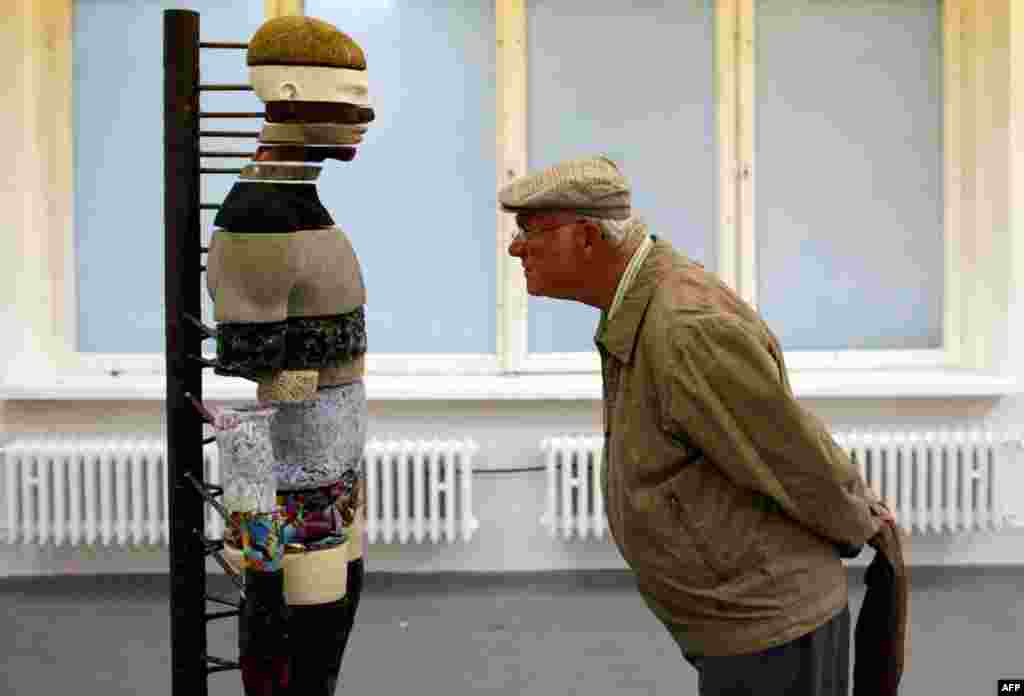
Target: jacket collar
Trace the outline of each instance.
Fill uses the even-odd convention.
[[[656,242],[650,251],[623,297],[612,319],[607,318],[607,313],[603,311],[594,342],[599,344],[623,363],[630,363],[639,327],[657,284],[657,257],[663,254],[665,242]],[[647,234],[646,225],[637,224],[628,233],[629,243],[640,243]]]

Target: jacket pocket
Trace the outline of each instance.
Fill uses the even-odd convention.
[[[753,491],[739,488],[723,475],[707,459],[702,459],[685,468],[666,482],[664,489],[665,502],[678,524],[686,533],[718,582],[726,582],[765,563],[764,538],[766,517],[769,513],[762,495]]]

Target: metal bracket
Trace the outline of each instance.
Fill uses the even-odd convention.
[[[240,665],[238,662],[211,656],[205,656],[206,670],[207,674],[238,669],[240,669]]]
[[[183,315],[186,320],[198,328],[204,337],[204,339],[217,338],[218,334],[216,329],[209,327],[202,323],[199,319],[188,313],[184,313]]]
[[[237,368],[230,368],[215,360],[209,360],[193,354],[188,354],[187,358],[199,363],[203,368],[214,368],[220,370],[224,375],[235,376],[257,382],[259,381],[259,375],[254,371]]]
[[[230,515],[220,502],[211,495],[210,490],[217,490],[219,495],[224,490],[219,486],[214,486],[210,484],[202,483],[190,472],[186,472],[184,475],[193,485],[203,499],[222,517],[226,524],[231,525]]]

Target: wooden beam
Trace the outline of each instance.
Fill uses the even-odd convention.
[[[944,280],[943,319],[943,346],[952,365],[959,365],[963,355],[962,326],[961,318],[966,307],[962,303],[962,252],[961,239],[965,232],[963,208],[965,153],[963,135],[965,99],[965,66],[963,62],[964,11],[963,0],[947,0],[943,4],[943,92],[944,97],[943,132],[943,155],[944,177],[943,196]]]
[[[1009,234],[1012,241],[1012,256],[1011,277],[1016,293],[1016,302],[1011,301],[1011,307],[1024,307],[1024,4],[1012,1],[1009,5],[1009,78],[1010,88],[1009,139],[1010,174],[1009,203]],[[1011,335],[1009,344],[1011,357],[1024,355],[1024,332],[1018,328]],[[1020,365],[1012,365],[1008,371],[1020,372]]]
[[[496,8],[497,116],[497,187],[501,187],[527,171],[527,18],[525,0],[497,0]],[[506,371],[519,371],[527,355],[527,307],[528,297],[524,278],[515,259],[508,255],[507,250],[515,233],[514,218],[498,208],[497,215],[497,325],[497,347],[501,368]]]
[[[37,349],[52,357],[63,357],[69,351],[65,339],[76,335],[77,304],[74,300],[74,272],[72,212],[72,62],[71,58],[72,0],[56,0],[44,3],[16,0],[0,30],[0,55],[14,68],[8,102],[11,107],[0,114],[0,147],[12,156],[10,184],[0,196],[0,205],[13,233],[0,240],[0,276],[0,292],[12,282],[9,298],[32,298],[31,304],[16,303]]]
[[[756,9],[754,0],[738,0],[737,39],[737,92],[736,107],[738,114],[737,143],[737,157],[739,162],[737,215],[738,221],[737,245],[739,261],[737,265],[737,287],[741,296],[756,308],[757,304],[757,276],[756,259],[757,242],[755,226],[756,152],[755,134],[756,122],[756,49],[755,45],[756,25]]]
[[[737,91],[738,87],[737,72],[737,0],[716,0],[714,21],[715,31],[715,110],[716,139],[718,152],[718,212],[716,262],[717,275],[735,291],[738,287],[738,196],[739,166],[737,146]]]

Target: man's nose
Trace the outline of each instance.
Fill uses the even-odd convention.
[[[520,257],[523,255],[524,245],[521,239],[518,236],[513,239],[508,248],[508,253],[514,257]]]

